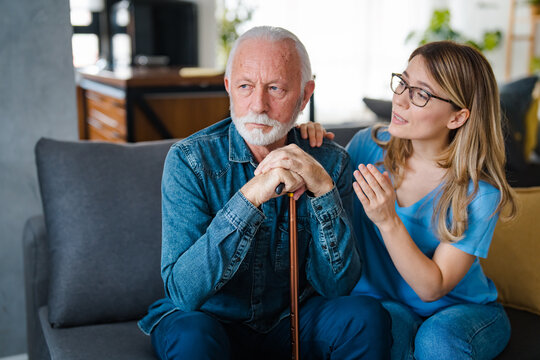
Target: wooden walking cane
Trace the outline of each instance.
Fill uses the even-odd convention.
[[[290,250],[290,286],[291,304],[290,311],[292,360],[300,360],[299,345],[299,320],[298,297],[298,290],[299,286],[298,281],[298,258],[296,212],[296,203],[293,193],[288,193],[289,201],[289,226],[290,242],[289,246]],[[275,191],[278,195],[284,190],[284,183],[280,183],[276,188]]]
[[[289,243],[290,251],[290,282],[291,304],[290,314],[291,328],[291,335],[292,357],[293,360],[300,360],[299,349],[299,320],[298,297],[298,291],[299,287],[298,280],[298,257],[296,211],[296,201],[293,196],[293,193],[288,193],[289,199],[289,225],[290,245]]]

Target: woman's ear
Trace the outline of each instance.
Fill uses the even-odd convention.
[[[460,127],[468,120],[470,115],[470,111],[465,108],[458,111],[454,112],[447,125],[448,128],[452,130],[454,129],[458,129]]]

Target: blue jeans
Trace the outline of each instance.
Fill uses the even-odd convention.
[[[504,349],[509,340],[511,331],[509,321],[503,307],[498,302],[484,305],[478,304],[462,304],[450,306],[438,312],[427,318],[420,317],[409,308],[403,304],[391,301],[383,301],[382,304],[389,313],[392,319],[392,333],[393,337],[392,354],[391,359],[414,359],[421,360],[425,359],[450,360],[473,359],[493,359]]]
[[[387,313],[377,300],[363,296],[345,296],[331,299],[315,296],[301,306],[299,319],[300,337],[300,354],[302,359],[390,359],[391,338],[390,333],[390,319]],[[268,333],[264,334],[256,332],[241,324],[221,322],[206,314],[198,311],[188,312],[175,311],[162,319],[151,334],[153,348],[161,360],[178,359],[291,359],[290,332],[290,321],[288,317],[282,320]]]

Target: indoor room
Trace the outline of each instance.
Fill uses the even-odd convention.
[[[0,360],[67,359],[156,359],[150,340],[136,325],[151,304],[163,295],[163,281],[160,273],[162,224],[161,178],[167,153],[173,144],[231,117],[231,97],[224,79],[231,48],[238,37],[253,27],[272,26],[287,29],[300,39],[309,55],[314,91],[306,99],[295,123],[307,126],[317,123],[330,132],[339,151],[350,150],[356,133],[379,124],[388,127],[396,119],[395,98],[419,95],[419,85],[406,83],[411,52],[423,45],[444,40],[467,45],[487,59],[498,88],[487,89],[497,102],[501,145],[484,144],[485,158],[500,150],[497,167],[515,202],[518,214],[509,222],[494,219],[489,257],[475,255],[474,263],[496,288],[496,302],[504,307],[512,328],[510,340],[496,359],[540,359],[540,269],[540,221],[540,106],[540,1],[528,0],[337,0],[330,2],[307,0],[22,0],[0,2],[0,66],[3,76],[0,85],[0,204]],[[227,179],[217,171],[203,169],[199,184]],[[425,107],[436,98],[455,106],[455,102],[428,90]],[[203,168],[196,155],[185,160],[195,169]],[[219,209],[208,207],[208,212],[215,217]],[[313,193],[307,185],[305,198]],[[299,222],[305,216],[300,207]]]

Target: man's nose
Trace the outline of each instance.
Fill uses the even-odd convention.
[[[259,114],[264,113],[268,111],[268,96],[267,91],[263,88],[265,87],[256,87],[253,93],[252,92],[251,106],[251,110],[254,112]]]

